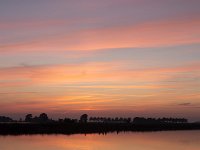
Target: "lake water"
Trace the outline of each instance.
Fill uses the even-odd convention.
[[[200,150],[200,131],[164,131],[162,132],[133,132],[123,133],[115,134],[117,133],[112,133],[105,135],[92,134],[84,135],[37,135],[25,136],[27,135],[19,136],[0,136],[0,150]]]

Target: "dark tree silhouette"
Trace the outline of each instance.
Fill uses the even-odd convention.
[[[146,118],[140,117],[136,117],[133,119],[133,123],[136,124],[161,124],[159,123],[166,124],[174,124],[187,123],[188,121],[187,119],[183,118],[164,118],[166,117],[162,118],[157,118],[159,119],[153,118]]]
[[[27,114],[25,117],[25,121],[31,123],[25,123],[17,121],[13,121],[10,117],[0,116],[0,135],[7,135],[12,134],[10,135],[27,134],[56,134],[61,133],[61,134],[90,133],[99,133],[105,134],[109,132],[115,132],[120,133],[118,132],[133,131],[158,131],[167,130],[165,131],[172,130],[191,130],[200,129],[200,123],[188,123],[188,120],[184,118],[153,118],[135,117],[132,122],[132,118],[126,118],[118,117],[114,118],[100,117],[90,117],[89,122],[88,121],[88,115],[86,114],[81,115],[79,122],[75,119],[67,118],[56,120],[49,119],[46,113],[42,113],[38,116],[33,117],[32,114]]]
[[[13,121],[10,117],[0,116],[0,122],[12,122]]]
[[[25,122],[32,122],[33,121],[32,114],[27,114],[25,117]]]
[[[47,122],[49,119],[47,114],[46,113],[42,113],[41,115],[40,113],[39,120],[42,122]]]
[[[87,123],[88,119],[88,115],[86,114],[84,114],[80,116],[80,122],[83,123]]]

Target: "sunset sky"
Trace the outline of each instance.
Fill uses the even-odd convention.
[[[191,120],[200,120],[200,6],[200,0],[31,0],[0,0],[0,115],[5,115],[16,118],[23,117],[25,114],[30,113],[37,115],[42,112],[48,113],[50,117],[56,118],[61,117],[76,117],[83,113],[87,113],[91,116],[132,117],[138,116],[161,117],[185,117]]]

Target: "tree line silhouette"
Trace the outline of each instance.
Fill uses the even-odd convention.
[[[9,117],[4,116],[0,116],[0,122],[13,122],[13,119]]]
[[[66,118],[54,120],[48,117],[47,113],[42,113],[38,116],[34,116],[31,114],[27,114],[24,120],[20,119],[19,121],[14,120],[8,117],[0,116],[0,135],[9,135],[32,134],[73,134],[82,133],[86,134],[89,133],[94,133],[105,134],[111,132],[115,132],[120,133],[118,132],[133,131],[151,131],[174,130],[193,130],[200,129],[200,123],[188,123],[188,120],[184,118],[146,118],[142,117],[128,118],[117,117],[113,118],[107,117],[90,117],[86,114],[81,115],[79,119]]]
[[[151,118],[137,117],[133,118],[133,119],[129,117],[127,118],[117,117],[113,118],[109,117],[90,117],[89,119],[87,114],[85,114],[81,115],[79,121],[78,119],[74,119],[68,118],[60,119],[60,118],[57,120],[50,119],[46,113],[42,113],[38,116],[33,117],[33,115],[32,114],[28,114],[26,115],[24,120],[20,119],[20,121],[13,120],[12,118],[4,116],[0,116],[0,122],[19,122],[40,123],[49,123],[53,122],[66,123],[104,123],[126,123],[143,124],[147,124],[166,123],[188,123],[188,120],[184,118]]]

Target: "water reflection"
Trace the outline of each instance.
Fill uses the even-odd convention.
[[[200,144],[200,131],[176,131],[174,132],[148,132],[142,133],[138,132],[130,133],[121,133],[117,135],[116,133],[104,135],[91,134],[89,135],[73,135],[69,136],[63,135],[49,135],[17,136],[0,136],[0,149],[5,150],[15,150],[13,149],[25,150],[29,149],[30,150],[125,150],[154,150],[158,149],[167,150],[171,149],[184,150],[199,150]]]

